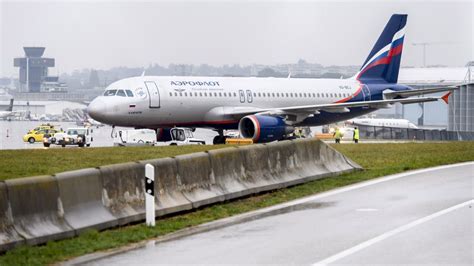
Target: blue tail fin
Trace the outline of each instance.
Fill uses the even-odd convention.
[[[371,80],[378,81],[384,81],[390,83],[397,83],[403,46],[403,42],[405,34],[405,27],[407,19],[407,15],[394,14],[390,19],[360,70],[356,76],[358,80],[361,80],[370,82]]]

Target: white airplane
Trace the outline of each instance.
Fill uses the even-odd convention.
[[[165,130],[173,127],[212,128],[220,134],[214,138],[214,144],[225,143],[224,129],[238,129],[243,138],[252,138],[254,142],[267,142],[286,139],[294,132],[294,127],[305,126],[317,126],[346,120],[373,112],[380,108],[388,108],[395,103],[403,104],[436,101],[440,99],[447,101],[450,92],[442,97],[425,97],[407,98],[413,96],[443,91],[452,91],[457,87],[448,87],[417,90],[397,83],[403,45],[407,15],[393,15],[386,26],[360,70],[354,77],[347,79],[316,79],[270,78],[188,77],[174,77],[143,76],[124,79],[116,82],[107,87],[104,94],[93,100],[88,107],[89,115],[95,120],[115,126],[156,129],[158,133],[158,141],[170,141],[169,130]]]
[[[13,106],[14,98],[10,99],[10,104],[6,110],[2,111],[0,111],[0,118],[3,119],[8,119],[10,117],[16,116],[14,115],[19,112],[13,111]]]
[[[419,128],[417,126],[406,119],[392,119],[370,118],[356,118],[354,119],[348,120],[344,123],[347,125],[362,126],[373,126],[382,127],[403,128],[408,128],[415,129]]]

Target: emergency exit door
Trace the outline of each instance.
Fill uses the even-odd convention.
[[[145,84],[148,92],[149,98],[149,107],[152,108],[160,108],[160,98],[159,89],[155,82],[151,81],[146,81]]]

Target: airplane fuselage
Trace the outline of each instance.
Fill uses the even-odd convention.
[[[125,79],[114,83],[109,86],[103,96],[99,96],[94,103],[96,109],[101,109],[94,117],[104,123],[118,126],[156,128],[179,126],[220,128],[225,129],[237,129],[239,119],[230,114],[241,109],[250,108],[272,108],[346,102],[378,100],[383,99],[382,91],[389,88],[393,90],[404,90],[408,87],[396,84],[364,84],[355,79],[309,79],[287,78],[252,78],[208,77],[166,77],[144,76]],[[350,108],[350,112],[328,112],[322,111],[317,115],[311,116],[296,122],[296,126],[315,126],[348,119],[377,110],[373,108]]]

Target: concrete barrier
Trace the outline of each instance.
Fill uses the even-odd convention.
[[[145,219],[144,176],[144,168],[142,164],[135,162],[130,163],[126,163],[104,166],[99,167],[101,179],[103,183],[102,200],[104,204],[118,220],[118,224],[122,225]]]
[[[208,152],[211,164],[213,174],[217,184],[221,187],[224,192],[226,200],[244,196],[251,194],[253,192],[245,179],[245,170],[240,150],[235,147],[230,148],[211,150]]]
[[[319,152],[320,150],[320,161],[325,165],[329,172],[337,173],[346,172],[350,170],[357,169],[363,169],[359,165],[349,159],[328,145],[326,144],[324,145],[320,145]]]
[[[155,214],[159,216],[174,213],[252,194],[294,185],[360,168],[359,166],[321,141],[312,139],[304,139],[246,146],[233,147],[167,158],[120,164],[104,166],[94,169],[86,169],[61,173],[56,175],[8,180],[0,185],[0,251],[9,249],[24,242],[33,245],[53,240],[70,237],[91,227],[100,230],[145,219],[144,171],[145,164],[149,163],[155,166]]]
[[[192,206],[195,208],[205,205],[225,200],[224,190],[217,184],[213,173],[212,172],[209,156],[207,152],[200,152],[191,154],[176,156],[177,167],[178,173],[177,178],[178,188],[188,200],[192,202]]]
[[[326,145],[322,141],[311,139],[303,139],[301,140],[293,141],[296,149],[296,163],[298,166],[298,173],[303,177],[301,181],[305,182],[327,176],[327,174],[329,171],[321,159],[321,153],[320,151],[321,147]]]
[[[176,160],[173,158],[163,158],[160,159],[140,161],[143,168],[148,163],[155,167],[155,202],[156,216],[160,216],[168,214],[192,209],[192,204],[183,194],[180,190],[177,178],[178,173]]]
[[[112,227],[117,225],[117,220],[107,208],[105,208],[102,202],[102,181],[100,178],[100,173],[99,169],[89,168],[80,170],[66,172],[60,173],[55,176],[58,182],[59,194],[64,211],[64,217],[68,224],[79,234],[85,230],[91,228],[100,230]]]
[[[0,252],[8,250],[25,242],[23,238],[18,235],[14,228],[10,205],[9,204],[7,189],[6,184],[0,181]]]
[[[240,178],[242,183],[249,188],[249,193],[257,193],[261,191],[273,190],[281,187],[278,183],[278,177],[274,176],[274,172],[273,174],[271,168],[269,161],[269,152],[265,144],[255,144],[257,145],[245,146],[239,146],[238,150],[242,159],[244,170],[244,175]]]
[[[41,176],[35,177],[15,179],[5,181],[8,191],[8,195],[15,229],[20,235],[26,239],[26,243],[32,245],[43,243],[48,241],[66,238],[74,236],[74,231],[64,219],[64,213],[59,196],[58,185],[53,176]]]

